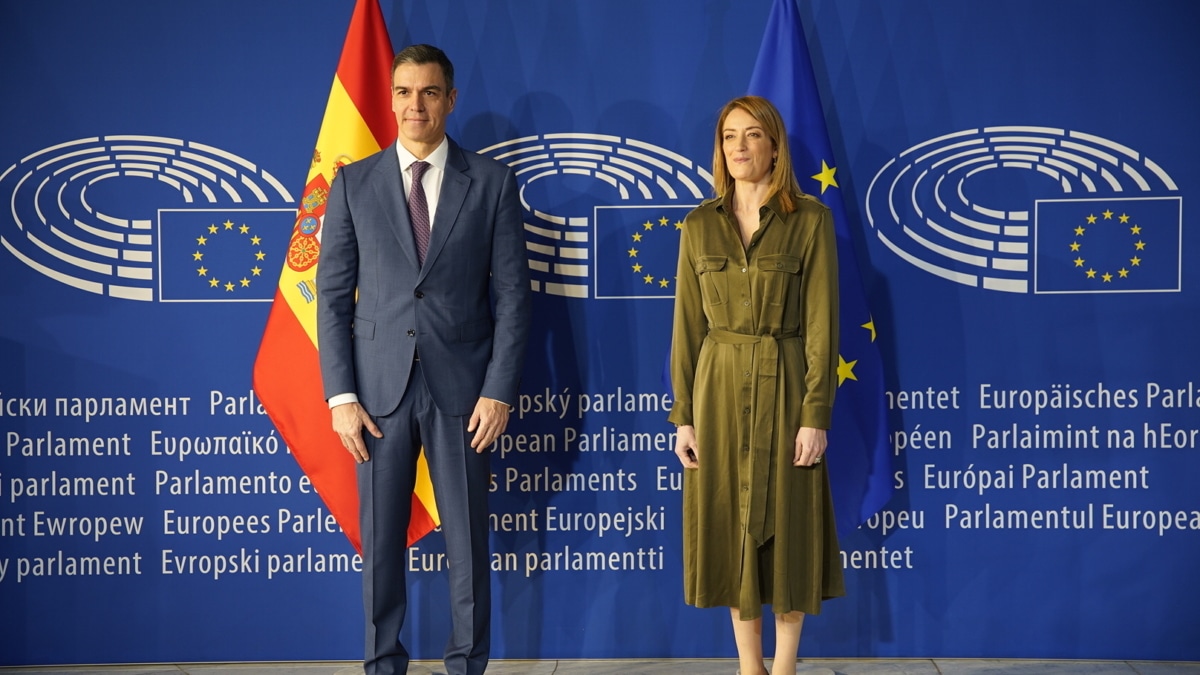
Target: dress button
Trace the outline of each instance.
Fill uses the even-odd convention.
[[[410,329],[408,330],[407,331],[407,336],[412,337],[416,336],[415,335],[415,330],[411,329]]]
[[[744,484],[741,487],[741,491],[744,491],[742,492],[748,491],[748,485]]]
[[[783,266],[782,262],[777,262],[777,268],[783,268]]]
[[[742,267],[741,270],[742,273],[746,273],[747,272],[747,268],[746,267]]]
[[[743,305],[748,307],[751,304],[749,300],[747,300],[743,302]]]
[[[742,448],[742,452],[748,452],[749,449],[748,446],[743,446]]]
[[[749,407],[745,407],[743,410],[744,415],[745,414],[747,414],[750,412],[750,408]]]
[[[417,299],[422,299],[424,296],[423,292],[419,291],[418,291],[414,294]]]
[[[751,372],[749,371],[745,371],[744,374],[745,377],[747,377],[751,376]]]

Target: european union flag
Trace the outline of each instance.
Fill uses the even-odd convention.
[[[1181,291],[1181,227],[1182,199],[1178,197],[1066,199],[1038,201],[1035,206],[1035,293],[1093,293],[1171,291]]]
[[[164,302],[195,301],[229,302],[236,301],[272,301],[278,284],[278,268],[282,265],[295,215],[294,209],[272,209],[250,210],[225,209],[221,210],[165,210],[160,212],[158,242],[160,300]]]
[[[674,298],[679,241],[683,219],[694,206],[631,206],[597,207],[595,212],[596,246],[595,281],[595,298]]]
[[[778,108],[787,127],[792,158],[802,189],[818,195],[832,211],[837,239],[840,300],[839,384],[829,436],[828,462],[839,532],[844,536],[884,506],[892,495],[891,453],[888,447],[882,364],[873,319],[869,311],[837,179],[837,170],[809,55],[794,0],[774,0],[748,92],[768,99]]]

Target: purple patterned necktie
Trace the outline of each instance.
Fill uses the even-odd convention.
[[[429,246],[431,228],[427,200],[422,181],[422,176],[429,167],[429,163],[422,161],[417,161],[411,164],[412,181],[408,203],[408,209],[418,256],[419,264],[423,265]]]

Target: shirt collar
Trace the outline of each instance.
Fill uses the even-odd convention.
[[[423,160],[440,171],[445,171],[448,158],[449,145],[448,136],[444,136],[442,141],[436,149],[428,156]],[[416,157],[410,152],[397,140],[396,145],[401,172],[407,171],[413,162],[418,161]]]
[[[778,194],[776,194],[769,199],[759,210],[761,216],[764,208],[774,213],[782,221],[784,216]],[[716,206],[719,211],[726,213],[732,213],[732,206],[733,190],[729,190],[724,197],[718,199]]]

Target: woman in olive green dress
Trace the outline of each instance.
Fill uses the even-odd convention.
[[[840,556],[824,457],[837,379],[838,299],[835,236],[830,209],[799,189],[791,163],[783,120],[770,101],[757,97],[741,97],[723,107],[716,129],[713,168],[716,196],[688,214],[682,229],[672,343],[671,373],[676,400],[669,418],[678,427],[676,452],[684,466],[684,533],[685,601],[698,607],[729,606],[743,675],[765,674],[761,631],[763,606],[769,604],[775,617],[776,643],[772,675],[794,675],[804,615],[819,613],[822,600],[844,595]]]

